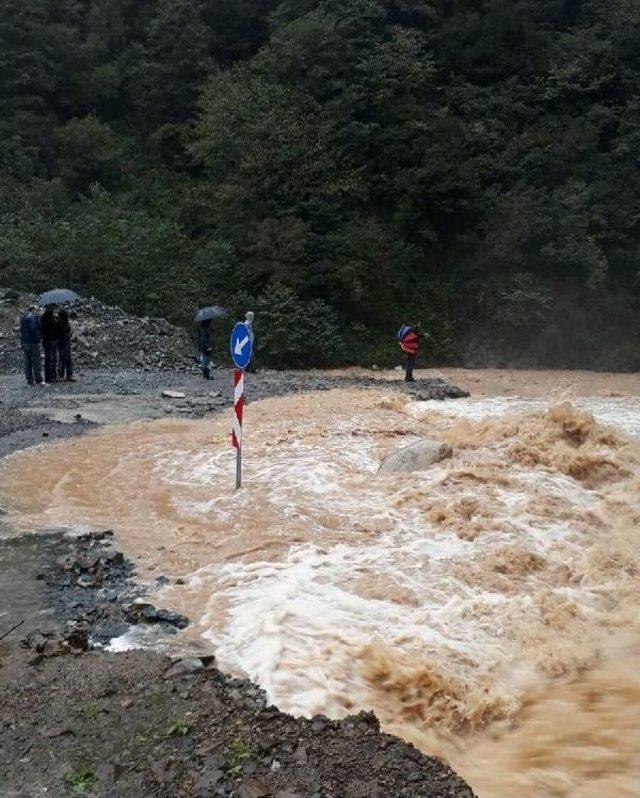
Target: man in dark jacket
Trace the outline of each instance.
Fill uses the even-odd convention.
[[[212,347],[213,342],[212,337],[211,320],[203,320],[200,324],[198,330],[197,348],[200,364],[202,368],[203,377],[208,380],[210,377],[210,367]]]
[[[58,328],[58,323],[55,317],[53,305],[47,305],[41,319],[42,333],[42,339],[44,351],[45,363],[45,382],[50,383],[57,382],[57,354],[59,333]]]
[[[23,354],[24,371],[27,382],[30,385],[42,383],[41,361],[41,354],[40,345],[42,338],[41,322],[37,310],[36,306],[30,306],[27,312],[23,316],[20,323],[20,330],[21,346]]]
[[[71,352],[71,331],[68,312],[62,308],[58,313],[58,376],[59,380],[65,379],[69,382],[74,382]]]

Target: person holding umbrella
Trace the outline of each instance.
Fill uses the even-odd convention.
[[[211,323],[213,319],[220,317],[226,314],[226,310],[218,306],[212,306],[203,308],[196,313],[195,320],[199,323],[197,338],[197,348],[198,358],[202,371],[203,377],[208,380],[211,378],[210,370],[211,362],[211,354],[213,346],[213,337]]]
[[[199,360],[202,370],[203,377],[208,380],[211,378],[210,372],[211,356],[213,339],[210,319],[204,319],[199,322],[197,345]]]
[[[58,340],[59,336],[58,327],[58,322],[54,313],[56,306],[52,304],[48,304],[46,307],[41,319],[42,335],[45,363],[45,383],[53,383],[57,382],[57,362]]]
[[[57,320],[58,324],[58,377],[60,381],[74,382],[71,352],[71,331],[68,312],[64,309],[60,309]]]
[[[58,382],[58,353],[66,352],[67,342],[64,335],[70,334],[67,313],[63,314],[63,320],[66,315],[66,324],[62,330],[59,317],[54,316],[55,305],[76,302],[79,298],[78,294],[69,289],[53,289],[40,295],[39,300],[41,306],[46,308],[41,320],[42,330],[42,339],[45,355],[45,382]],[[68,342],[69,361],[64,363],[64,371],[67,375],[67,379],[72,378],[70,359],[70,336]]]

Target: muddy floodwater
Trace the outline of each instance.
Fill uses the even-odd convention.
[[[199,421],[166,420],[110,427],[86,437],[13,455],[0,470],[0,495],[14,527],[105,526],[115,529],[120,547],[137,559],[140,575],[151,583],[161,573],[173,582],[155,593],[156,601],[189,615],[193,623],[176,642],[213,650],[222,668],[254,678],[283,711],[341,717],[363,707],[373,709],[385,728],[448,760],[482,798],[639,798],[640,783],[640,379],[634,375],[594,375],[578,373],[444,371],[445,377],[471,390],[472,398],[446,402],[418,402],[386,389],[383,373],[379,390],[339,390],[261,401],[246,408],[244,490],[233,492],[234,454],[229,445],[230,414]],[[377,475],[385,453],[425,436],[451,443],[454,457],[420,473]],[[131,636],[115,642],[115,647],[136,644]]]

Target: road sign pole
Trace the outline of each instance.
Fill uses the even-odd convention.
[[[236,490],[241,489],[242,477],[242,429],[243,417],[244,395],[244,369],[234,369],[234,418],[232,434],[232,443],[236,450]]]
[[[232,442],[236,450],[236,490],[240,489],[242,482],[242,429],[244,398],[244,370],[251,360],[253,345],[253,336],[251,326],[238,321],[231,332],[230,345],[231,356],[236,367],[234,374],[234,421],[232,435]]]

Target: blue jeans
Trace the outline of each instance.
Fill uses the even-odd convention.
[[[42,382],[41,359],[40,343],[34,344],[22,344],[24,372],[28,384],[38,383]]]
[[[71,343],[69,339],[58,340],[58,379],[71,379],[73,376],[73,372],[71,352]]]

